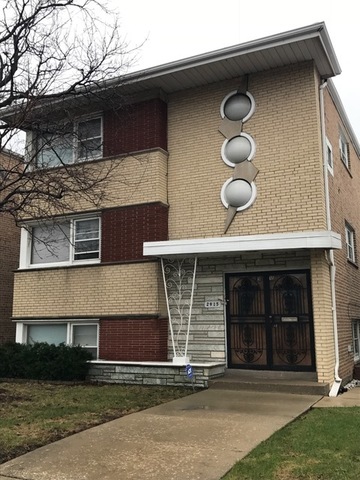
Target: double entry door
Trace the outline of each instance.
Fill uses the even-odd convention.
[[[257,274],[226,274],[227,321],[228,366],[232,368],[313,371],[315,367],[313,324],[311,301],[310,271],[299,271],[273,272]]]

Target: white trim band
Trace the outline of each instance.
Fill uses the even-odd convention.
[[[305,231],[286,233],[225,237],[176,240],[153,242],[144,242],[143,251],[144,256],[154,256],[158,257],[176,255],[186,255],[233,254],[242,252],[259,251],[289,250],[300,249],[341,249],[341,235],[332,231],[323,230],[321,231]]]

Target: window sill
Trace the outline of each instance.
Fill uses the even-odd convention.
[[[30,265],[24,268],[19,268],[18,270],[24,271],[45,270],[52,269],[73,268],[84,267],[98,265],[100,264],[100,259],[95,259],[97,260],[88,261],[68,262],[60,263],[38,264]]]
[[[347,263],[354,267],[354,268],[358,269],[359,267],[357,263],[347,258]]]

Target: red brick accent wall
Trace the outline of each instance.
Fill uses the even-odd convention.
[[[102,263],[120,261],[124,261],[139,260],[143,259],[143,242],[148,241],[160,241],[168,239],[168,207],[160,203],[154,203],[140,205],[121,207],[116,209],[106,210],[102,213],[102,240],[101,255]]]
[[[106,319],[100,321],[99,358],[103,360],[126,361],[167,361],[167,351],[168,323],[167,319],[161,318],[130,318],[128,319]]]
[[[123,107],[118,111],[112,111],[104,112],[104,156],[109,156],[160,147],[167,151],[167,104],[159,99],[153,99],[137,104]]]
[[[5,214],[0,214],[0,279],[1,283],[0,292],[0,344],[10,341],[15,341],[15,325],[11,320],[12,311],[13,293],[14,271],[18,266],[19,259],[20,229],[16,227],[15,223],[11,217]]]

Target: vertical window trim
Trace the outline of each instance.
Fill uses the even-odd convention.
[[[347,260],[355,264],[356,262],[356,250],[355,235],[355,231],[351,225],[347,222],[345,222],[345,236],[346,252]]]
[[[331,144],[327,137],[326,138],[326,151],[327,167],[329,172],[334,176],[334,162],[332,145]],[[329,155],[330,157],[330,163],[329,160]],[[329,154],[330,151],[330,156]]]
[[[349,149],[349,144],[344,134],[341,131],[339,138],[339,142],[340,156],[342,163],[347,167],[345,168],[350,169]]]
[[[352,322],[352,337],[353,347],[354,361],[356,362],[360,360],[360,321],[358,320],[357,320]]]

